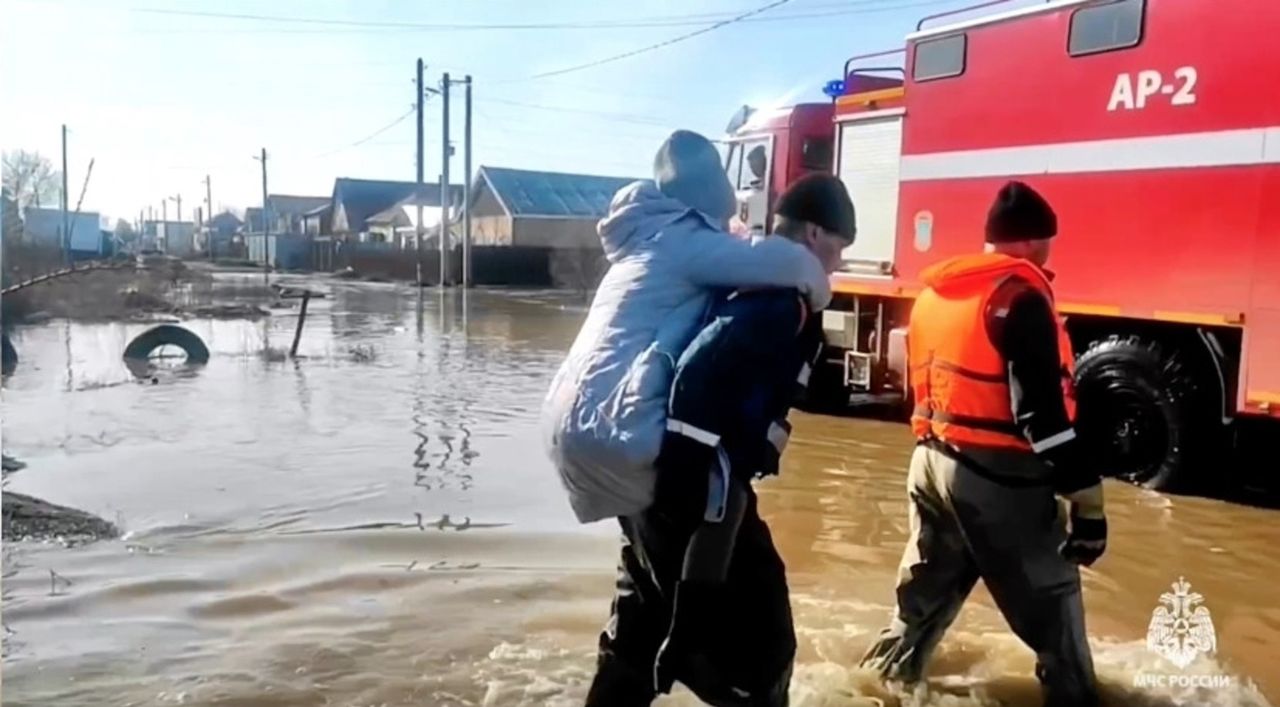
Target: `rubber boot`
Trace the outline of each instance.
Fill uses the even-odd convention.
[[[648,707],[657,696],[652,683],[652,678],[648,671],[640,672],[612,656],[603,656],[598,660],[597,671],[589,690],[584,707]]]
[[[657,655],[654,671],[654,687],[660,693],[667,694],[677,679],[688,680],[695,678],[702,683],[717,683],[715,672],[705,652],[705,640],[716,628],[716,618],[723,606],[724,584],[692,581],[677,582],[670,629]]]

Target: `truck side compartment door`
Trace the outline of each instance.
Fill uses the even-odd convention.
[[[861,274],[890,275],[894,259],[896,240],[903,116],[899,114],[886,116],[874,114],[841,122],[838,129],[839,138],[837,172],[854,202],[857,220],[856,242],[844,251],[847,270]]]

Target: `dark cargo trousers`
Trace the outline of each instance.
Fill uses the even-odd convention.
[[[705,702],[716,707],[740,706],[785,707],[796,645],[783,562],[775,549],[769,529],[758,514],[755,493],[751,493],[729,567],[722,605],[703,618],[700,634],[704,637],[707,661],[701,669],[675,677]],[[589,707],[628,707],[648,705],[656,698],[654,662],[670,626],[673,600],[688,540],[700,515],[671,508],[659,499],[647,512],[621,520],[623,543],[610,619],[600,636],[597,671],[586,702]]]
[[[980,577],[1015,634],[1036,653],[1036,672],[1044,691],[1046,707],[1090,707],[1098,704],[1094,670],[1087,640],[1078,567],[1060,556],[1059,548],[1066,537],[1065,523],[1052,488],[1046,485],[1011,486],[981,474],[932,447],[922,445],[915,448],[908,475],[910,534],[899,568],[896,615],[862,659],[862,665],[879,670],[888,679],[912,682],[919,680],[930,657]]]

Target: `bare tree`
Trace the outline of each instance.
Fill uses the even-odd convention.
[[[2,183],[22,210],[30,206],[52,205],[57,203],[61,195],[61,173],[53,167],[53,163],[38,152],[22,150],[5,151],[0,159],[2,163]]]
[[[131,223],[124,219],[118,219],[114,229],[114,236],[122,243],[128,243],[133,241],[136,237],[135,229]]]

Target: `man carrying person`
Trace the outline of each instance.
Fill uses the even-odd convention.
[[[985,253],[946,259],[921,273],[925,288],[912,308],[907,339],[909,378],[916,405],[911,424],[918,441],[909,469],[910,535],[899,569],[895,617],[861,661],[889,679],[918,682],[930,657],[977,581],[981,577],[1015,634],[1037,654],[1036,674],[1044,689],[1046,707],[1089,707],[1098,704],[1095,675],[1085,629],[1079,565],[1089,566],[1105,552],[1107,533],[1100,477],[1082,456],[1074,431],[1073,358],[1069,337],[1055,312],[1050,273],[1045,270],[1058,221],[1048,203],[1027,185],[1013,181],[1001,189],[987,217]],[[1055,493],[1070,501],[1069,533]]]
[[[785,706],[796,645],[783,562],[759,513],[750,480],[775,474],[790,430],[786,417],[822,347],[821,313],[793,288],[727,291],[713,306],[708,321],[679,358],[667,411],[667,430],[658,459],[655,500],[647,509],[620,519],[625,537],[611,619],[601,636],[598,671],[587,699],[589,707],[647,705],[679,680],[711,705]],[[829,273],[838,268],[855,235],[854,207],[841,181],[829,175],[812,175],[797,182],[778,199],[773,236],[756,240],[786,239],[806,246]]]
[[[737,204],[717,148],[703,136],[682,130],[674,132],[656,152],[653,180],[640,180],[618,190],[598,228],[609,267],[591,304],[590,310],[544,401],[541,414],[547,450],[580,524],[639,513],[652,503],[656,475],[653,468],[665,435],[666,409],[677,359],[696,333],[716,291],[742,287],[798,288],[813,309],[825,308],[831,298],[830,285],[819,261],[804,246],[782,239],[741,240],[725,231]]]

